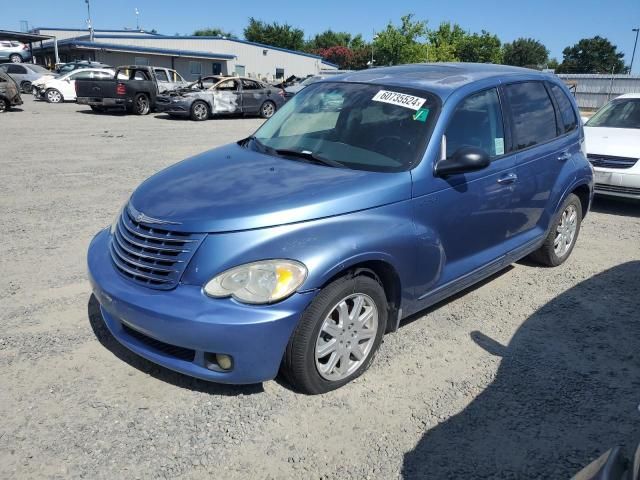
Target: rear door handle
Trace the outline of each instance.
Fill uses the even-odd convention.
[[[516,182],[518,178],[518,176],[514,173],[510,173],[500,178],[496,181],[500,184],[511,184]]]
[[[563,152],[562,154],[558,156],[558,160],[563,162],[568,160],[572,157],[571,153],[567,152]]]

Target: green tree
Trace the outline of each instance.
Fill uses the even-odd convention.
[[[573,46],[567,47],[563,50],[563,60],[556,72],[563,73],[612,73],[622,73],[626,70],[623,59],[625,54],[617,51],[617,47],[607,39],[596,35],[595,37],[587,39],[582,39]]]
[[[192,34],[195,36],[221,36],[231,38],[236,38],[235,35],[222,29],[215,27],[209,28],[197,30]]]
[[[311,50],[326,49],[337,46],[347,47],[351,46],[352,37],[350,33],[344,32],[335,32],[329,29],[319,34],[316,34],[307,44],[307,49]]]
[[[481,33],[468,34],[463,37],[456,49],[457,57],[463,62],[490,63],[501,63],[501,42],[497,36],[482,29]]]
[[[269,24],[251,17],[250,16],[248,25],[244,30],[244,36],[246,40],[272,46],[294,50],[302,50],[305,44],[303,30],[295,28],[288,24],[282,24],[275,22]]]
[[[557,69],[559,65],[559,61],[555,58],[551,58],[547,63],[547,68],[550,69],[557,70]]]
[[[502,60],[504,64],[523,67],[536,68],[548,63],[549,50],[540,42],[531,38],[518,38],[512,42],[504,44],[503,49],[503,56]]]
[[[422,62],[427,60],[427,49],[425,44],[419,41],[425,38],[427,31],[426,22],[422,21],[413,21],[413,13],[402,17],[400,26],[396,26],[390,22],[385,29],[377,34],[373,42],[376,62],[379,65],[394,65],[406,63]]]
[[[428,60],[436,62],[451,61],[459,61],[458,49],[463,40],[467,35],[460,25],[447,22],[442,22],[437,29],[427,31],[427,37],[429,41],[428,50]]]

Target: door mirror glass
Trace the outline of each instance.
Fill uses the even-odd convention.
[[[490,155],[483,149],[476,147],[461,147],[449,158],[439,161],[436,165],[435,172],[436,176],[442,177],[454,174],[466,173],[483,169],[490,165]]]

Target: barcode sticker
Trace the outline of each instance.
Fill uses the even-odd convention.
[[[424,98],[392,91],[381,90],[371,99],[374,101],[386,103],[407,108],[418,111],[427,100]]]

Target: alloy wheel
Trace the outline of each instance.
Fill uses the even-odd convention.
[[[2,112],[6,111],[7,107],[7,104],[5,100],[6,99],[0,98],[0,112]]]
[[[556,230],[556,236],[554,242],[554,251],[558,257],[563,257],[568,252],[572,245],[575,238],[575,234],[577,229],[577,210],[574,204],[569,204],[563,212],[557,227]]]
[[[194,116],[199,120],[204,120],[207,118],[208,114],[207,107],[202,103],[196,103],[193,108]]]
[[[316,342],[315,353],[315,361],[318,372],[324,379],[332,381],[339,381],[351,375],[367,360],[373,349],[378,328],[378,309],[372,298],[362,293],[356,293],[348,296],[337,303],[325,318],[320,329]]]
[[[52,103],[60,103],[62,100],[62,96],[60,92],[56,90],[49,90],[47,93],[47,99]]]
[[[266,118],[270,118],[275,112],[275,108],[273,104],[269,102],[267,102],[263,105],[262,110],[262,115]]]

